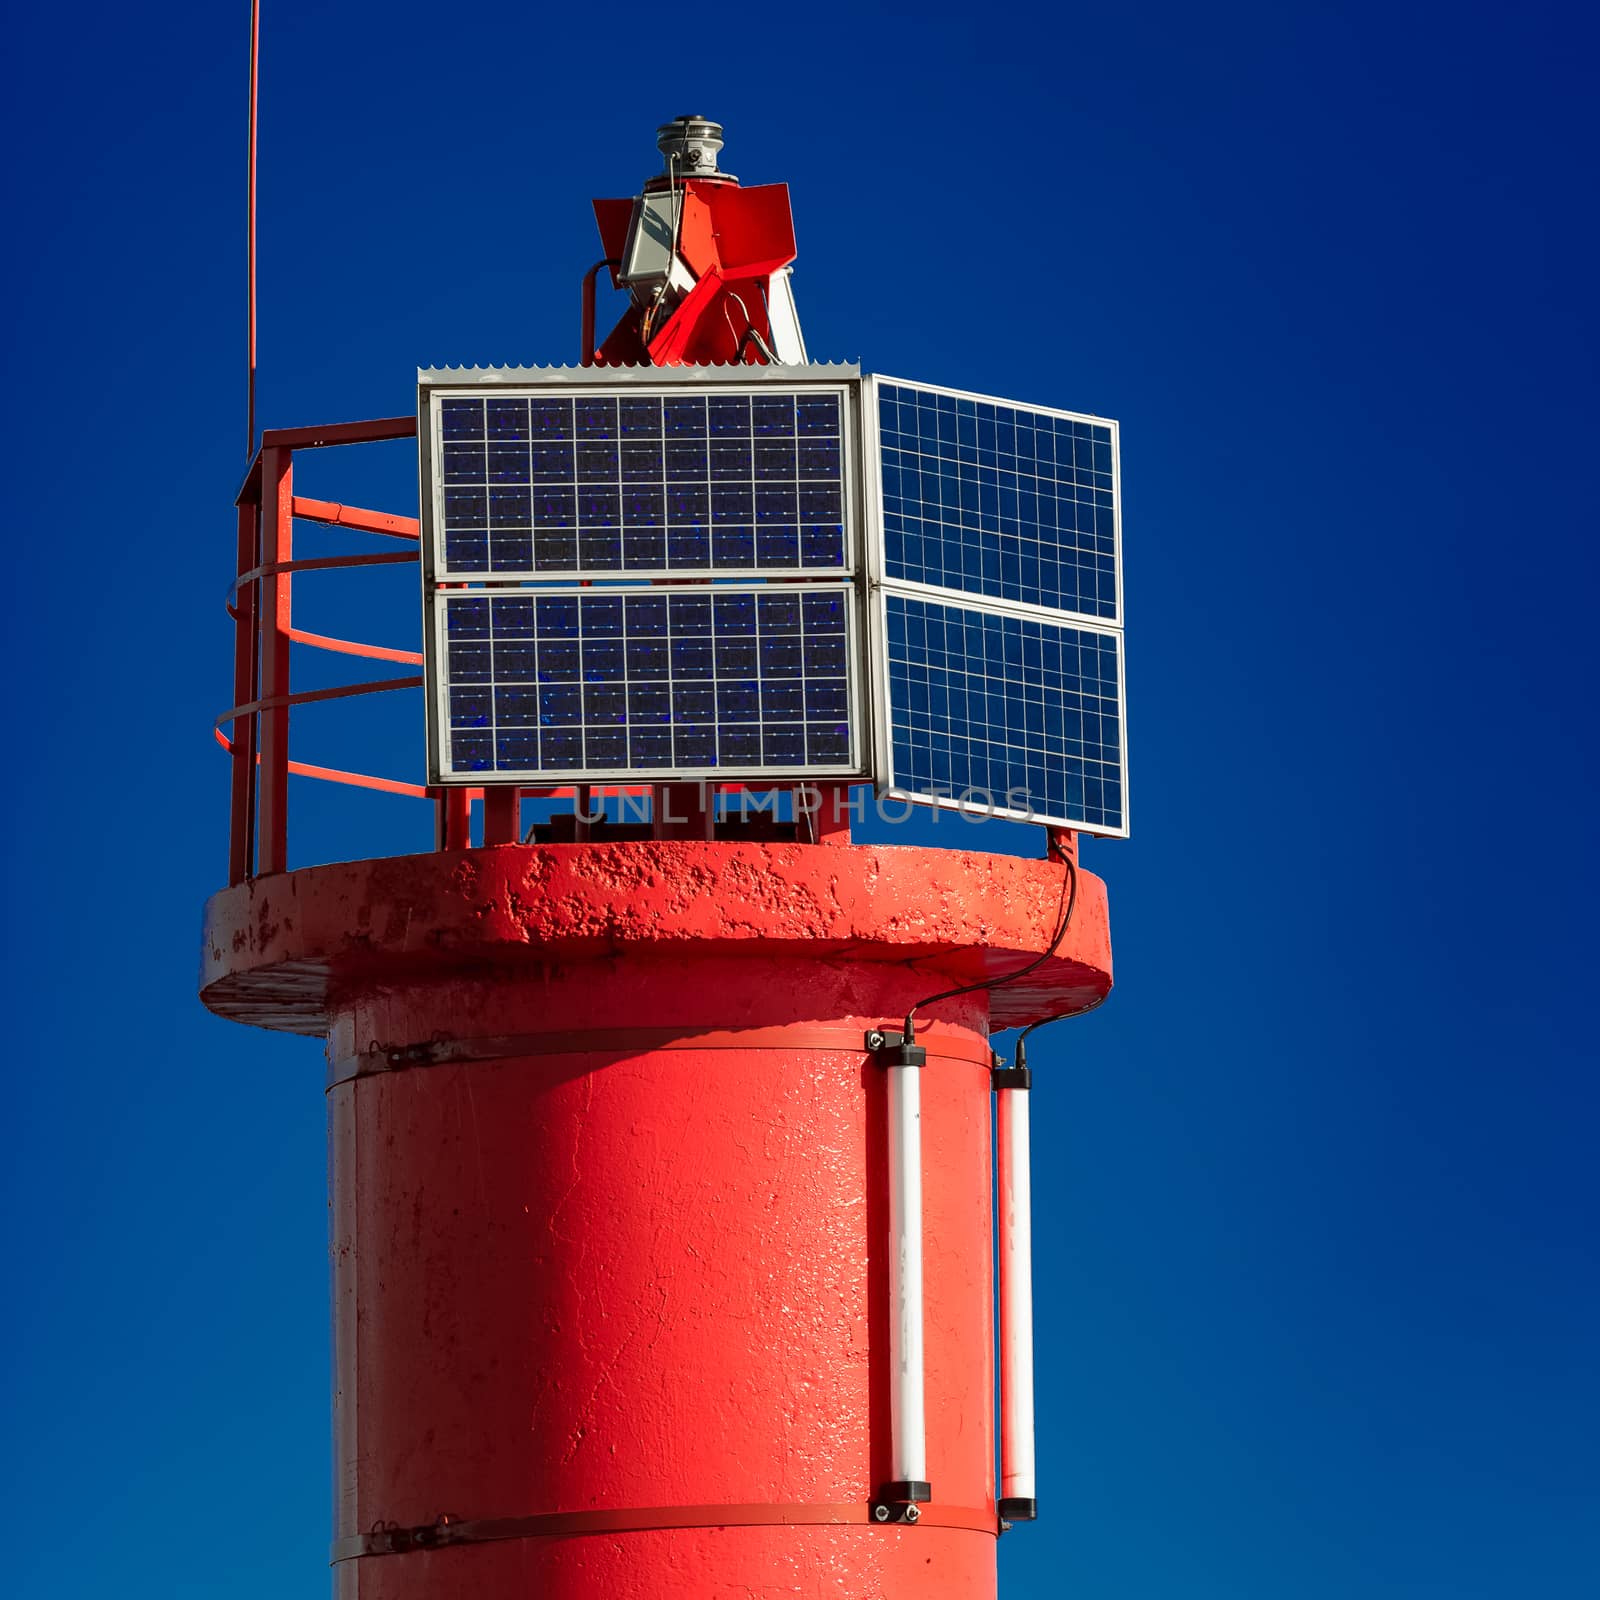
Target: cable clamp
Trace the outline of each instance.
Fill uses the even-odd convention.
[[[898,1480],[883,1485],[871,1506],[871,1514],[874,1522],[881,1524],[899,1523],[915,1525],[921,1519],[919,1505],[932,1499],[931,1484],[920,1480]]]
[[[879,1065],[885,1067],[925,1067],[927,1050],[909,1040],[904,1033],[873,1029],[865,1033],[865,1047]]]

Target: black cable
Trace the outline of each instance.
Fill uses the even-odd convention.
[[[1069,928],[1077,899],[1078,879],[1076,864],[1064,851],[1059,851],[1059,858],[1067,869],[1062,891],[1062,908],[1057,929],[1047,948],[1038,956],[1016,971],[937,993],[916,1002],[907,1013],[903,1029],[905,1045],[914,1044],[915,1014],[917,1010],[942,1000],[984,990],[990,990],[1021,979],[1038,968],[1054,956]],[[1053,840],[1052,851],[1058,850]]]
[[[1089,1013],[1103,1005],[1109,997],[1109,991],[1087,1005],[1042,1018],[1024,1027],[1016,1039],[1015,1066],[1024,1071],[1027,1067],[1025,1041],[1029,1035],[1038,1029],[1065,1020],[1069,1020]]]

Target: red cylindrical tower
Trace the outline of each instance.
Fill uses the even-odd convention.
[[[953,672],[973,785],[1004,777],[1004,815],[1079,751],[1043,818],[1123,832],[1112,424],[924,388],[884,391],[898,452],[990,475],[944,501],[950,518],[999,494],[1000,450],[1045,546],[1070,550],[1047,593],[949,591],[979,548],[918,581],[880,550],[874,379],[808,364],[787,275],[795,244],[786,187],[743,188],[717,165],[721,126],[682,116],[657,133],[665,169],[631,199],[595,202],[605,256],[585,281],[583,359],[604,374],[419,374],[419,417],[265,432],[239,495],[233,703],[217,730],[232,759],[230,883],[207,907],[201,995],[220,1016],[327,1039],[334,1345],[334,1589],[344,1600],[664,1600],[668,1596],[992,1597],[1000,1519],[1033,1515],[1024,1097],[1002,1112],[1007,1478],[996,1500],[993,1094],[1023,1095],[1026,1069],[995,1073],[987,1035],[1098,1005],[1111,985],[1105,893],[1058,831],[1052,860],[851,844],[839,801],[865,779],[893,788],[890,689],[897,686],[914,798],[962,805],[977,794],[918,766],[919,745],[947,736]],[[433,852],[288,870],[290,775],[432,800]],[[291,708],[424,688],[430,720],[428,785],[290,759]],[[311,632],[292,625],[293,573],[420,563],[426,624],[422,651]],[[420,519],[296,494],[295,452],[414,436],[424,468]],[[716,636],[649,591],[718,580],[767,596]],[[293,688],[292,646],[391,664],[371,681]],[[921,701],[891,646],[911,607],[941,659]],[[296,554],[295,522],[374,535],[389,547],[357,555]],[[789,821],[769,807],[718,820],[719,796],[800,784]],[[630,308],[597,348],[593,285],[607,268]],[[635,799],[654,785],[648,825],[590,809],[597,790]],[[574,809],[523,834],[525,795],[574,800]],[[660,368],[693,365],[684,383],[650,396]],[[703,378],[720,396],[678,405]],[[828,646],[803,649],[800,617]]]
[[[938,1004],[925,1014],[921,1080],[928,1502],[917,1524],[873,1522],[871,1499],[890,1476],[888,1133],[885,1072],[864,1041],[940,988],[1015,971],[1048,948],[1062,907],[1062,865],[960,851],[789,843],[641,841],[493,847],[316,867],[239,882],[210,902],[202,995],[219,1015],[327,1039],[335,1364],[336,1593],[365,1600],[815,1593],[982,1597],[996,1589],[990,1030],[1093,1004],[1111,983],[1104,888],[1084,874],[1067,939],[1026,979]]]

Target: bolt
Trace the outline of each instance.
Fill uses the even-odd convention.
[[[911,1504],[906,1507],[905,1514],[905,1520],[909,1523],[917,1523],[920,1519],[920,1511],[917,1505]]]
[[[872,1514],[875,1520],[881,1523],[889,1520],[891,1512],[888,1505],[880,1503],[873,1507]]]
[[[869,1049],[875,1051],[881,1049],[884,1044],[884,1036],[879,1030],[871,1030],[866,1037],[866,1042]]]

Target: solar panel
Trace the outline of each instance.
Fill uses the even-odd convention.
[[[886,590],[882,597],[886,649],[883,664],[887,724],[879,777],[893,789],[919,799],[995,810],[1040,822],[1116,835],[1127,833],[1120,632],[1088,628],[1003,609]]]
[[[813,584],[439,592],[435,609],[441,728],[440,775],[548,782],[647,776],[723,777],[859,772],[852,712],[857,644],[852,591],[847,584]]]
[[[1049,608],[1109,622],[1120,621],[1119,495],[1115,422],[889,379],[876,378],[883,575],[890,579]]]
[[[1084,832],[1127,833],[1116,423],[832,367],[704,369],[471,369],[420,373],[432,782],[523,784],[864,776],[922,803],[974,805]],[[874,694],[857,682],[858,663],[871,662]]]
[[[434,398],[434,570],[441,577],[544,579],[773,573],[843,574],[853,569],[848,504],[852,453],[846,441],[847,410],[843,388],[707,383],[606,389],[592,381],[483,394],[442,393]]]

